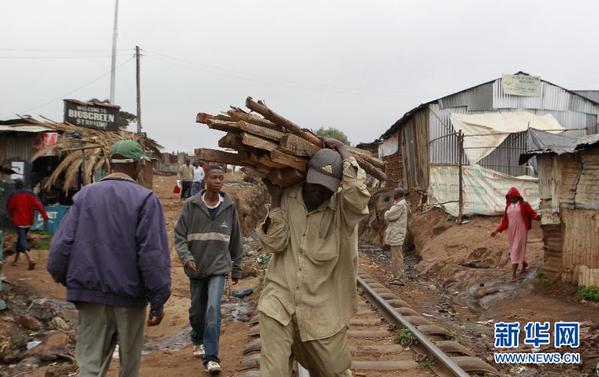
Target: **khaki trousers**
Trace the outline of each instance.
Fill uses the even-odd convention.
[[[311,377],[351,377],[351,352],[347,342],[347,332],[346,328],[329,338],[305,342],[301,341],[295,318],[286,326],[260,312],[260,334],[262,342],[260,369],[260,377],[287,377],[292,376],[292,365],[294,359],[310,372]]]
[[[404,273],[404,265],[403,250],[403,246],[390,246],[392,262],[392,272],[394,278],[399,278],[403,277]]]
[[[107,373],[117,341],[118,335],[120,368],[119,377],[138,377],[141,357],[146,312],[146,308],[131,308],[110,306],[92,303],[79,303],[77,307],[79,311],[79,319],[76,350],[76,359],[79,366],[79,377],[103,377]]]

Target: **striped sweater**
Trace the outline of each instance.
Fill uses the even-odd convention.
[[[175,245],[177,253],[183,265],[192,259],[196,261],[197,271],[185,270],[186,274],[192,279],[200,279],[217,275],[226,275],[231,274],[233,278],[241,278],[241,263],[242,253],[240,229],[236,207],[234,203],[228,195],[222,192],[223,200],[213,218],[202,199],[203,192],[195,195],[185,202],[180,216],[175,227]]]

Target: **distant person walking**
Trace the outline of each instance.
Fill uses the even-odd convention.
[[[76,350],[76,358],[79,365],[79,377],[101,377],[107,373],[118,338],[120,367],[119,377],[138,377],[139,373],[147,303],[151,303],[147,323],[148,327],[159,325],[164,317],[164,305],[171,293],[170,260],[167,235],[162,208],[156,194],[135,182],[142,168],[141,160],[145,158],[139,144],[134,141],[119,141],[112,146],[110,154],[112,173],[97,183],[85,186],[73,197],[73,204],[62,221],[52,242],[48,262],[48,269],[55,281],[67,286],[67,300],[75,303],[79,312],[79,319]]]
[[[518,265],[522,263],[522,268],[521,273],[528,272],[528,264],[525,258],[528,232],[532,227],[532,220],[540,220],[540,216],[536,213],[528,202],[524,201],[518,190],[514,187],[511,187],[506,196],[506,207],[502,221],[498,228],[490,234],[493,237],[506,230],[508,231],[508,240],[512,265],[512,282],[517,281],[517,273]]]
[[[195,195],[201,191],[203,187],[203,183],[205,175],[205,171],[201,165],[203,164],[199,161],[195,161],[193,164],[193,180],[191,190],[191,196]]]
[[[358,249],[358,224],[368,213],[368,203],[370,195],[364,182],[365,174],[344,144],[335,139],[323,138],[327,147],[315,153],[309,162],[306,182],[283,189],[265,180],[271,199],[271,206],[267,217],[258,229],[258,236],[266,252],[272,254],[258,306],[262,344],[260,371],[261,377],[290,377],[293,373],[289,358],[294,358],[314,376],[325,377],[351,377],[351,351],[347,340],[349,323],[356,306],[356,284]]]
[[[16,190],[9,198],[7,204],[7,210],[17,231],[17,238],[15,259],[12,264],[13,266],[17,264],[19,257],[21,253],[25,254],[28,261],[28,269],[33,270],[35,266],[35,262],[30,255],[30,247],[27,240],[27,235],[31,226],[34,224],[34,218],[35,210],[38,210],[44,220],[45,226],[47,226],[48,216],[43,205],[32,191],[24,188],[24,184],[22,180],[16,180],[15,185]]]
[[[184,200],[191,196],[191,192],[192,184],[194,176],[194,171],[189,158],[186,158],[184,164],[179,168],[178,173],[178,178],[181,183],[181,199]]]
[[[219,355],[219,342],[221,322],[221,300],[227,275],[231,274],[233,284],[237,284],[241,276],[241,262],[242,254],[240,228],[237,211],[233,200],[225,193],[221,191],[224,183],[224,168],[219,165],[209,165],[205,179],[206,188],[185,203],[175,228],[175,247],[186,273],[190,280],[191,306],[189,310],[189,319],[192,329],[191,335],[193,356],[201,358],[206,371],[211,374],[218,374],[221,370]]]
[[[401,188],[397,188],[394,192],[394,202],[391,208],[384,213],[384,219],[387,225],[385,233],[385,244],[389,245],[391,250],[393,279],[399,279],[404,277],[404,268],[403,247],[407,231],[409,209],[409,205],[405,199],[406,193],[405,189]]]

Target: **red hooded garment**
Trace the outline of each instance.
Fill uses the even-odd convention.
[[[522,217],[525,224],[529,231],[532,227],[532,220],[538,219],[538,216],[531,206],[528,202],[524,201],[518,190],[514,187],[511,187],[506,195],[506,207],[502,221],[496,231],[498,233],[505,231],[509,227],[509,222],[507,214],[507,209],[511,203],[507,197],[516,197],[520,198],[519,205]]]

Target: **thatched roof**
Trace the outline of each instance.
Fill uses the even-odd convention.
[[[106,131],[81,127],[68,123],[60,123],[44,118],[40,120],[31,117],[27,117],[22,120],[27,123],[43,126],[61,134],[56,144],[37,151],[32,158],[32,162],[38,158],[45,155],[50,151],[55,150],[61,161],[44,185],[44,189],[49,189],[58,179],[61,175],[65,175],[64,190],[68,189],[67,185],[77,176],[80,168],[82,169],[82,184],[91,184],[95,172],[105,167],[109,167],[109,152],[112,144],[120,140],[136,140],[143,146],[144,150],[160,157],[161,146],[155,141],[145,136],[126,131]]]

